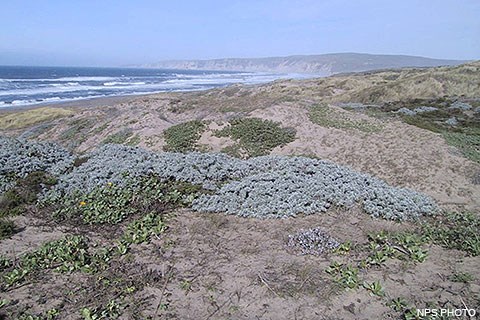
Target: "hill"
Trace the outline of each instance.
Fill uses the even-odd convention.
[[[333,54],[310,55],[298,55],[283,57],[251,58],[232,58],[205,60],[176,60],[162,61],[155,63],[142,65],[142,67],[172,69],[237,71],[256,72],[299,73],[305,73],[321,75],[325,76],[345,72],[356,72],[392,68],[415,67],[423,67],[446,66],[456,65],[466,62],[459,60],[446,60],[404,55],[380,55],[356,53],[331,53]]]

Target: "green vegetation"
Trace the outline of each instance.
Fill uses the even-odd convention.
[[[8,237],[15,233],[17,229],[14,223],[9,218],[9,217],[23,214],[29,206],[33,204],[37,199],[37,194],[42,190],[42,186],[49,186],[55,184],[56,180],[51,176],[43,172],[39,171],[30,173],[25,179],[17,179],[15,186],[7,191],[2,195],[0,197],[0,240]]]
[[[91,309],[86,307],[81,310],[81,314],[84,320],[88,320],[109,319],[113,319],[118,318],[121,314],[121,305],[115,300],[110,300],[106,306]]]
[[[140,136],[137,134],[136,134],[131,137],[130,137],[126,143],[126,145],[133,146],[135,146],[139,144],[141,140]]]
[[[468,283],[475,280],[475,278],[472,274],[465,272],[455,272],[450,278],[451,281],[455,282]]]
[[[7,238],[14,234],[16,231],[16,227],[13,221],[10,220],[2,217],[1,219],[0,217],[0,240]]]
[[[102,142],[102,144],[110,144],[108,143],[115,144],[124,144],[133,134],[133,130],[129,128],[125,128],[123,129],[118,131],[106,137]]]
[[[321,126],[329,128],[346,129],[353,129],[368,133],[380,132],[383,128],[383,126],[372,121],[365,120],[351,119],[350,118],[347,113],[339,112],[334,110],[334,109],[322,104],[318,104],[310,107],[309,112],[309,117],[312,122]]]
[[[456,249],[464,251],[472,256],[476,256],[480,255],[480,218],[474,214],[470,213],[448,213],[446,214],[437,216],[431,221],[422,225],[422,232],[426,237],[426,238],[434,243],[449,249]]]
[[[0,115],[0,130],[16,129],[28,127],[39,123],[44,122],[50,121],[58,118],[70,116],[75,113],[73,111],[61,108],[45,107],[41,108],[25,111],[21,112],[17,112]]]
[[[19,282],[23,282],[28,275],[34,271],[42,269],[53,269],[60,272],[71,272],[75,270],[85,269],[89,269],[93,261],[93,256],[87,252],[88,246],[85,238],[81,236],[68,236],[63,239],[53,241],[45,243],[41,247],[34,251],[26,254],[21,257],[19,262],[15,265],[14,269],[8,272],[3,276],[6,286],[9,287]]]
[[[164,134],[166,145],[164,148],[165,151],[176,152],[183,152],[196,151],[199,147],[197,143],[206,127],[206,124],[203,122],[198,120],[194,120],[175,125],[169,128],[164,131]]]
[[[155,236],[163,233],[166,229],[166,225],[163,220],[161,215],[157,213],[152,212],[144,216],[140,219],[134,221],[128,225],[123,238],[127,243],[133,243],[138,244],[148,242],[150,241],[151,236]]]
[[[53,205],[57,207],[54,213],[55,217],[60,220],[77,220],[80,216],[83,223],[90,224],[116,224],[121,222],[131,215],[139,212],[148,213],[152,211],[164,210],[167,205],[181,205],[193,200],[192,195],[200,190],[200,187],[183,182],[171,181],[165,181],[153,176],[152,177],[134,178],[129,180],[124,186],[120,186],[110,183],[104,186],[100,186],[88,193],[78,192],[70,196],[64,197],[45,205]]]
[[[405,300],[404,298],[399,297],[391,300],[387,303],[387,306],[393,309],[394,311],[399,312],[403,311],[407,308],[408,304]]]
[[[449,108],[456,101],[448,98],[439,98],[437,99],[414,99],[384,103],[380,108],[377,106],[372,107],[367,105],[363,108],[360,111],[377,118],[382,119],[394,117],[398,117],[404,122],[417,127],[437,133],[441,134],[449,145],[453,146],[459,149],[465,157],[480,164],[480,116],[472,110],[463,110],[459,108]],[[310,114],[313,122],[326,126],[341,127],[335,119],[329,119],[328,107],[320,107],[316,106]],[[401,108],[410,110],[412,114],[397,113]],[[421,108],[426,106],[436,108],[422,112]],[[468,101],[474,109],[478,103],[474,101]],[[455,119],[456,125],[447,121]],[[419,112],[415,111],[420,108]]]
[[[345,255],[349,254],[352,248],[352,244],[350,241],[346,241],[346,242],[340,244],[333,252],[338,254]]]
[[[326,270],[326,272],[334,277],[335,282],[342,286],[346,288],[355,289],[359,287],[360,282],[358,274],[359,274],[359,269],[351,265],[345,265],[337,262],[333,262]]]
[[[364,282],[363,285],[363,287],[373,295],[378,296],[383,296],[385,295],[384,290],[379,281],[375,281],[371,283]]]
[[[17,179],[15,186],[4,193],[0,198],[0,217],[11,216],[21,214],[25,211],[27,206],[33,203],[37,200],[37,194],[42,190],[42,186],[50,186],[56,183],[56,179],[50,175],[41,171],[40,171],[30,173],[25,179]]]
[[[230,121],[228,126],[216,132],[215,135],[219,137],[229,137],[236,140],[236,144],[226,148],[223,151],[233,156],[240,157],[255,157],[269,154],[275,147],[282,146],[294,141],[296,133],[294,129],[281,127],[281,124],[277,122],[255,118],[239,118]]]
[[[59,137],[60,140],[71,143],[72,140],[74,140],[78,143],[83,142],[87,137],[87,135],[92,127],[96,124],[94,122],[92,119],[84,118],[80,118],[72,120],[68,124],[68,128],[62,132]]]
[[[462,133],[454,132],[448,132],[442,133],[447,143],[459,149],[465,157],[475,162],[480,163],[480,129],[479,132],[475,134]]]
[[[387,233],[381,230],[380,232],[367,235],[369,239],[368,248],[369,256],[361,263],[362,267],[375,266],[375,265],[379,266],[386,262],[388,258],[395,258],[408,261],[412,261],[415,263],[421,263],[428,257],[427,250],[420,247],[426,243],[425,239],[416,233],[414,232]]]
[[[462,113],[458,110],[452,110],[444,109],[439,111],[421,113],[411,116],[402,116],[403,121],[407,123],[423,129],[442,134],[448,144],[459,149],[465,157],[480,164],[480,123],[478,119]],[[455,117],[459,123],[454,126],[449,125],[445,122],[451,117]]]

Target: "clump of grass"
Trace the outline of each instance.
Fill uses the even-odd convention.
[[[42,171],[31,172],[27,177],[21,179],[17,179],[15,186],[3,193],[0,197],[0,240],[8,237],[15,233],[17,229],[13,221],[11,221],[8,217],[19,215],[24,213],[29,205],[33,204],[37,199],[37,195],[43,188],[56,183],[56,181],[53,177]]]
[[[0,115],[0,129],[4,130],[24,128],[30,126],[43,122],[50,121],[62,117],[66,117],[74,114],[75,113],[71,110],[64,109],[62,108],[44,107],[42,108],[34,109],[26,111],[20,112],[16,112],[3,115]]]
[[[182,152],[196,151],[199,147],[197,143],[206,127],[206,124],[203,122],[198,120],[194,120],[175,125],[169,128],[164,131],[164,134],[166,145],[164,148],[165,151],[176,152]]]
[[[467,272],[457,272],[453,274],[452,274],[450,278],[451,281],[456,282],[467,283],[475,280],[475,277],[471,274]]]
[[[7,238],[14,234],[16,231],[16,227],[13,221],[10,220],[5,218],[0,218],[0,240]]]
[[[102,144],[124,144],[133,134],[133,130],[129,128],[125,128],[123,129],[118,131],[106,137],[102,142]]]
[[[0,198],[0,217],[11,216],[22,214],[25,210],[27,206],[33,203],[37,200],[37,194],[45,187],[51,186],[56,183],[56,179],[52,176],[42,171],[31,172],[25,179],[18,179],[15,186],[4,193]]]
[[[141,140],[140,136],[137,134],[133,135],[135,136],[130,137],[126,143],[126,145],[131,146],[135,146],[139,144]]]
[[[367,133],[372,133],[381,131],[384,127],[382,125],[374,123],[371,121],[355,119],[355,120],[349,118],[345,113],[337,112],[333,109],[325,105],[321,104],[312,106],[309,110],[309,117],[312,122],[321,126],[330,128],[345,129],[353,129],[361,131]]]
[[[236,140],[236,144],[223,151],[235,156],[253,157],[267,155],[276,147],[285,145],[295,140],[296,133],[295,129],[282,127],[280,123],[272,121],[255,118],[240,118],[230,121],[228,126],[216,132],[215,135],[221,137],[229,137]]]
[[[426,238],[434,243],[449,249],[456,249],[464,251],[472,256],[476,256],[480,255],[480,218],[472,213],[447,213],[447,214],[436,216],[435,219],[422,225],[422,231]]]
[[[87,132],[94,126],[94,122],[92,119],[84,118],[79,118],[73,120],[68,123],[68,128],[62,132],[59,136],[60,140],[66,141],[75,140],[81,141],[85,140]]]

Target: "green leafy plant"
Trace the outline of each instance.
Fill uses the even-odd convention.
[[[176,152],[183,152],[194,151],[198,149],[197,141],[200,139],[201,135],[205,129],[207,125],[203,122],[198,120],[193,120],[175,125],[165,130],[164,134],[166,145],[164,148],[165,151]]]
[[[430,221],[426,222],[422,224],[422,231],[426,238],[434,243],[449,249],[456,249],[464,251],[472,256],[476,256],[480,255],[480,233],[477,231],[480,230],[480,218],[472,213],[448,213],[443,215],[439,215]]]
[[[233,156],[255,157],[269,154],[275,147],[282,146],[295,140],[296,133],[295,129],[282,127],[280,123],[272,121],[255,118],[238,118],[230,121],[228,126],[215,132],[215,135],[219,137],[229,137],[236,140],[236,145],[228,147]]]
[[[363,285],[363,287],[373,295],[379,296],[383,296],[385,295],[384,290],[379,281],[375,281],[371,283],[364,282]]]
[[[103,307],[94,308],[90,308],[86,307],[81,310],[81,315],[84,320],[89,320],[110,319],[114,319],[118,318],[121,314],[121,307],[120,303],[115,300],[110,300],[108,304]]]
[[[326,270],[326,272],[333,276],[335,281],[339,284],[344,287],[353,289],[358,288],[359,284],[359,279],[358,275],[359,273],[359,269],[350,265],[346,265],[340,264],[337,262],[333,262]]]
[[[128,225],[125,233],[123,239],[128,242],[137,244],[151,241],[150,240],[151,236],[156,236],[162,233],[166,230],[166,224],[164,223],[160,214],[151,212],[140,219],[134,221]]]
[[[1,219],[0,217],[0,240],[7,238],[14,234],[16,231],[16,227],[13,221],[10,220],[2,217]]]
[[[391,308],[395,311],[400,312],[404,311],[407,307],[408,305],[406,301],[402,298],[400,297],[390,300],[387,304],[387,306]]]
[[[109,182],[107,185],[97,187],[89,193],[77,192],[69,196],[65,196],[55,200],[50,204],[58,207],[54,213],[55,217],[62,220],[73,219],[80,216],[85,224],[116,224],[121,222],[129,216],[139,212],[153,212],[162,211],[169,206],[176,206],[187,205],[194,199],[194,195],[201,190],[201,187],[184,182],[170,181],[166,181],[154,176],[131,178],[126,178],[126,183],[122,186],[115,185]]]
[[[24,280],[27,275],[36,270],[45,269],[53,269],[60,272],[70,272],[81,269],[87,271],[92,269],[92,255],[87,251],[88,247],[86,238],[79,236],[66,236],[65,238],[45,243],[36,250],[32,252],[27,253],[20,258],[14,269],[4,274],[4,279],[7,286],[11,286]]]
[[[350,253],[352,247],[352,243],[349,241],[342,243],[334,250],[334,252],[342,255],[346,255]]]
[[[180,284],[181,289],[187,292],[191,290],[192,282],[186,279],[185,279],[181,281]]]

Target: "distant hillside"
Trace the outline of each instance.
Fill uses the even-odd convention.
[[[423,67],[446,66],[458,65],[467,62],[462,60],[446,60],[404,55],[381,55],[350,53],[335,53],[333,54],[311,55],[300,55],[284,57],[254,58],[231,58],[207,60],[172,60],[143,65],[140,67],[169,69],[200,70],[237,71],[260,72],[297,73],[308,73],[322,75],[326,76],[339,73],[364,71],[393,68],[414,67]]]

